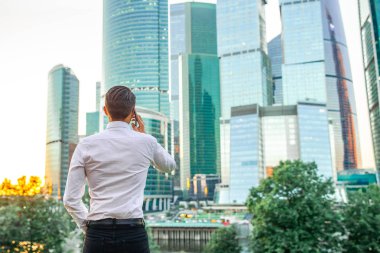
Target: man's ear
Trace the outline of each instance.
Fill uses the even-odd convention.
[[[109,119],[110,117],[109,112],[108,111],[106,107],[107,106],[103,106],[103,110],[105,114]]]

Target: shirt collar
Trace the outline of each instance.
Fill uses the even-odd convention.
[[[123,121],[111,121],[113,122],[109,122],[107,125],[107,129],[112,128],[124,128],[131,129],[131,126],[127,123]]]

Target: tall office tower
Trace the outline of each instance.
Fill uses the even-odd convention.
[[[168,175],[163,173],[159,173],[153,166],[150,166],[148,172],[145,189],[144,190],[144,197],[143,210],[148,211],[160,211],[169,209],[170,203],[173,195],[172,178]],[[136,107],[136,111],[143,119],[145,127],[145,131],[150,134],[156,138],[158,143],[167,150],[171,150],[171,139],[170,137],[171,127],[169,119],[164,115],[160,113],[140,107]]]
[[[258,186],[260,179],[264,178],[263,163],[263,159],[261,131],[261,122],[259,114],[259,106],[255,105],[250,105],[235,107],[231,108],[231,118],[230,122],[231,128],[231,163],[229,191],[229,203],[244,203],[247,198],[250,188],[254,186]]]
[[[246,201],[250,188],[258,185],[260,180],[273,174],[273,168],[278,165],[280,161],[301,159],[306,162],[315,162],[318,166],[318,173],[327,178],[333,177],[334,172],[332,168],[332,162],[330,144],[329,127],[327,119],[327,110],[325,104],[313,103],[298,103],[297,105],[261,107],[255,104],[243,106],[233,107],[231,113],[231,161],[229,199],[228,203],[238,203],[242,204]],[[223,202],[227,202],[225,196]]]
[[[282,76],[284,105],[293,105],[305,101],[313,101],[327,104],[328,114],[328,119],[330,123],[330,134],[332,138],[332,154],[334,161],[333,165],[337,171],[345,169],[358,168],[361,164],[355,101],[347,48],[338,0],[322,0],[318,1],[308,0],[304,1],[280,0],[282,24],[282,37],[283,57]]]
[[[380,59],[380,47],[379,43],[380,37],[380,1],[376,0],[359,0],[359,11],[361,31],[363,56],[365,75],[368,103],[372,135],[375,157],[376,167],[380,172],[380,109],[379,105],[380,101],[379,95],[380,91],[379,73]]]
[[[220,128],[219,124],[220,112],[220,93],[219,70],[219,61],[217,53],[216,8],[215,4],[194,3],[171,4],[171,85],[174,119],[179,121],[179,131],[174,131],[179,137],[180,175],[180,185],[182,190],[187,189],[187,182],[197,174],[220,174]]]
[[[272,39],[268,44],[268,54],[270,58],[271,62],[272,77],[273,83],[273,104],[279,105],[283,104],[282,78],[282,53],[281,34]]]
[[[267,54],[267,48],[265,30],[265,8],[266,0],[219,0],[217,4],[218,49],[218,55],[220,59],[221,105],[221,162],[222,180],[223,184],[229,184],[230,156],[230,119],[231,107],[250,104],[257,104],[264,106],[272,104],[273,97],[271,76],[269,62]]]
[[[57,65],[49,72],[48,83],[47,119],[46,142],[46,150],[45,179],[47,183],[52,185],[53,190],[52,194],[61,198],[64,194],[68,170],[71,157],[78,141],[78,121],[79,99],[79,82],[72,70],[68,67],[61,65]]]
[[[159,113],[166,117],[170,117],[169,98],[168,91],[169,87],[168,72],[168,0],[148,0],[144,1],[140,0],[136,1],[126,0],[103,0],[103,80],[102,97],[104,98],[106,92],[111,88],[117,85],[123,85],[129,87],[136,96],[136,106],[141,107],[150,112],[147,116],[141,115],[144,121],[149,120],[150,114]],[[171,178],[163,178],[161,173],[159,177],[156,171],[150,168],[148,172],[148,179],[154,179],[157,181],[152,180],[152,184],[147,184],[145,191],[145,195],[144,208],[155,210],[159,210],[163,202],[155,198],[159,203],[157,209],[155,202],[150,201],[150,197],[158,195],[161,186],[166,185],[171,182]],[[164,129],[161,118],[153,122],[160,131]],[[103,129],[107,122],[106,117],[100,117],[100,128]],[[156,137],[154,129],[146,127],[146,132]],[[165,146],[167,149],[171,146]]]
[[[124,85],[129,87],[135,93],[137,100],[137,105],[159,112],[169,116],[169,100],[168,91],[169,87],[168,76],[168,0],[131,1],[119,0],[103,0],[103,82],[104,86],[102,96],[110,88],[117,85]]]
[[[101,91],[101,84],[100,82],[96,82],[96,107],[95,105],[96,110],[92,112],[87,112],[86,115],[86,136],[88,136],[99,132],[100,130],[99,122],[101,113],[100,114],[101,107],[100,109]]]

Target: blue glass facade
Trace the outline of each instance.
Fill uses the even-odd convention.
[[[250,104],[257,104],[264,106],[272,104],[273,95],[269,60],[267,54],[267,48],[265,30],[265,12],[264,7],[267,1],[237,0],[219,0],[217,4],[218,51],[218,55],[220,59],[221,105],[221,148],[222,182],[228,184],[229,180],[230,152],[230,126],[229,121],[230,119],[231,107]]]
[[[148,172],[146,184],[144,191],[144,199],[143,210],[148,211],[159,211],[168,209],[171,199],[173,195],[173,187],[172,176],[158,172],[153,166],[150,166]],[[165,115],[146,109],[147,108],[136,107],[137,112],[143,119],[146,133],[147,133],[155,137],[160,144],[167,150],[171,150],[171,140],[169,136],[171,126],[168,119]]]
[[[220,111],[219,61],[217,55],[195,54],[190,54],[180,57],[182,78],[180,89],[180,147],[181,181],[181,188],[185,189],[187,178],[191,178],[196,174],[220,174],[220,127],[219,123]]]
[[[236,107],[233,107],[231,111],[231,156],[229,194],[229,203],[244,203],[248,195],[250,188],[258,185],[260,180],[273,174],[273,168],[279,165],[280,161],[292,160],[296,160],[300,159],[306,162],[315,162],[318,167],[318,173],[327,178],[332,178],[334,175],[330,146],[329,126],[327,119],[327,110],[325,104],[309,103],[298,103],[297,105],[261,107],[255,104]]]
[[[56,65],[49,73],[48,85],[47,118],[46,143],[46,151],[45,178],[47,184],[51,184],[53,190],[52,195],[62,197],[64,193],[70,160],[73,151],[78,140],[78,121],[79,99],[79,81],[70,68],[60,65]]]
[[[101,95],[101,84],[100,82],[96,82],[96,91],[95,95],[96,103],[95,108],[97,109],[93,112],[87,112],[86,115],[86,136],[92,135],[99,132],[100,130],[100,118],[102,114],[99,112],[103,109],[100,107]],[[107,123],[103,124],[105,126],[106,124]]]
[[[236,107],[232,108],[231,117],[231,159],[230,182],[230,202],[242,204],[246,201],[249,193],[249,189],[259,184],[259,179],[264,178],[262,162],[262,150],[260,126],[259,108],[256,104],[251,106],[242,108]]]
[[[380,0],[359,0],[359,11],[361,31],[362,45],[364,69],[368,102],[368,108],[369,112],[372,136],[376,166],[378,171],[380,171],[380,105],[379,107],[380,99],[379,95],[380,89],[379,75],[380,57],[380,47],[379,43],[380,39]]]
[[[99,131],[99,119],[100,115],[99,111],[95,111],[97,112],[90,112],[86,113],[86,136],[92,135],[98,133]]]
[[[219,61],[217,54],[216,9],[215,4],[199,3],[185,3],[171,5],[171,73],[172,101],[174,119],[179,121],[178,127],[179,131],[175,131],[174,141],[179,143],[180,177],[180,185],[182,189],[186,189],[187,180],[198,174],[215,174],[220,173],[220,134],[219,130],[220,102]]]
[[[262,138],[264,143],[263,148],[265,171],[266,176],[270,176],[273,172],[274,167],[278,166],[280,161],[292,160],[296,160],[300,158],[299,135],[299,130],[297,115],[297,106],[293,105],[288,106],[276,106],[260,108],[261,118]]]
[[[268,54],[270,58],[271,62],[271,68],[273,84],[273,104],[277,104],[278,105],[283,104],[283,100],[282,79],[282,51],[281,34],[272,39],[268,44]]]
[[[136,95],[138,105],[163,113],[169,117],[169,100],[168,91],[169,87],[168,76],[168,4],[167,0],[133,1],[129,0],[103,0],[103,71],[104,89],[103,93],[115,85],[124,85],[129,87]]]
[[[281,0],[282,34],[283,52],[282,81],[284,104],[290,105],[305,101],[317,102],[327,104],[328,112],[328,120],[330,124],[331,134],[334,139],[332,149],[334,160],[333,166],[338,170],[355,168],[360,165],[361,161],[353,86],[345,37],[340,12],[338,0],[323,0],[317,1],[311,0],[301,1]]]
[[[298,118],[299,138],[300,159],[305,162],[315,162],[317,165],[319,174],[327,178],[334,178],[334,173],[332,163],[330,143],[329,127],[327,119],[328,113],[325,104],[299,103],[297,107]]]

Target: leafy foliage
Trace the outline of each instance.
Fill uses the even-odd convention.
[[[247,203],[249,210],[253,215],[252,223],[253,225],[252,246],[253,252],[342,252],[342,241],[344,238],[344,229],[339,215],[334,209],[334,202],[332,198],[334,191],[332,180],[326,180],[317,174],[317,167],[315,163],[303,163],[300,161],[288,162],[281,162],[279,166],[275,168],[273,176],[262,181],[258,187],[252,188]]]
[[[348,239],[345,245],[345,252],[380,252],[380,188],[375,185],[371,185],[365,190],[361,190],[349,194],[349,202],[344,209],[343,213],[345,226],[348,232]]]
[[[0,197],[0,251],[11,252],[62,252],[62,244],[69,232],[75,228],[61,202],[49,197],[41,195],[36,195],[32,196],[4,196]]]
[[[239,242],[236,237],[237,237],[237,232],[234,226],[229,226],[231,227],[222,228],[217,230],[212,234],[211,239],[206,246],[205,251],[205,253],[240,253],[241,251],[241,247],[239,246]]]
[[[47,185],[43,186],[42,181],[39,177],[35,176],[31,176],[28,182],[27,181],[26,176],[21,176],[18,180],[17,184],[13,185],[9,179],[4,179],[4,180],[0,185],[0,196],[32,196],[38,194],[51,194],[51,186]]]
[[[160,249],[160,247],[156,242],[153,237],[152,231],[151,228],[147,227],[146,228],[147,234],[148,236],[150,252],[153,253],[157,253],[161,252]]]

